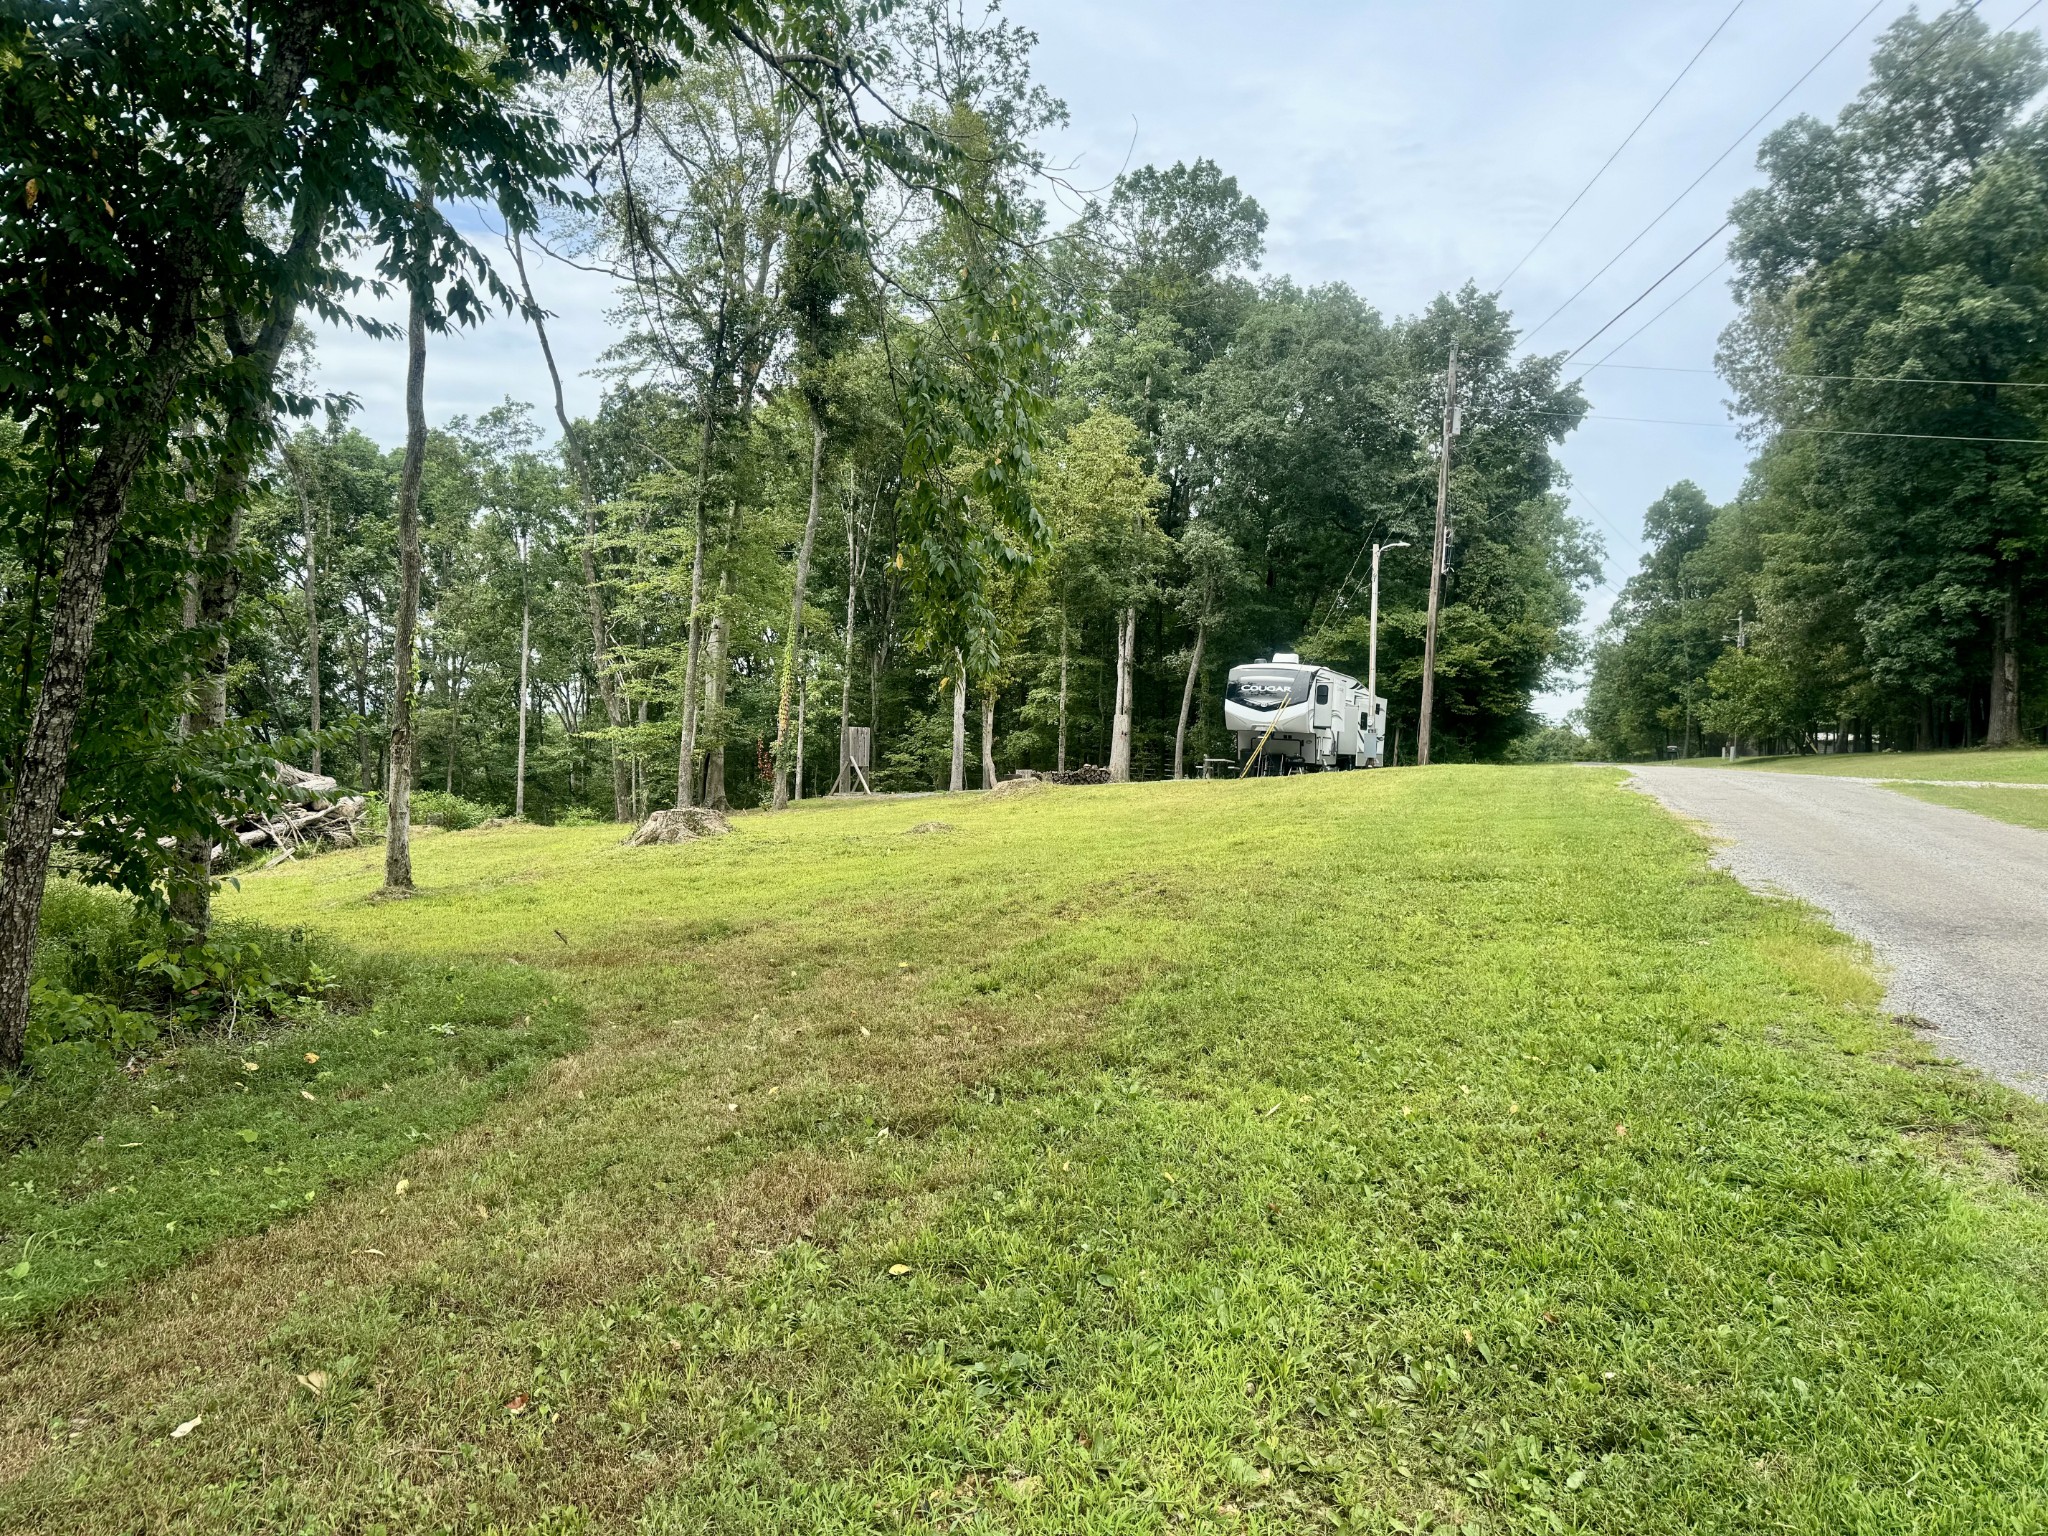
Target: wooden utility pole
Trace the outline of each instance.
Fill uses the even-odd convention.
[[[1441,582],[1447,563],[1446,537],[1448,488],[1452,446],[1459,424],[1456,401],[1457,345],[1453,340],[1447,365],[1437,501],[1428,593],[1424,667],[1417,746],[1419,767],[1430,765],[1437,640]]]

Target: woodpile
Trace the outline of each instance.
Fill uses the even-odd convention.
[[[337,795],[337,780],[301,770],[281,762],[276,765],[277,777],[294,803],[267,812],[253,811],[229,823],[227,829],[243,848],[275,847],[285,856],[307,846],[356,847],[365,801],[360,795]]]
[[[1111,782],[1109,769],[1092,765],[1084,765],[1078,768],[1046,775],[1051,783],[1062,785],[1103,785]]]

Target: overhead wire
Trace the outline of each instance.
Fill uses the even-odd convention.
[[[1587,195],[1661,107],[1741,9],[1746,0],[1736,0],[1735,4],[1617,146],[1555,219],[1495,286],[1496,293],[1513,279]]]
[[[1601,523],[1625,542],[1639,551],[1643,546],[1640,538],[1629,534],[1575,485],[1570,488],[1571,495],[1595,515]]]
[[[1881,8],[1886,0],[1874,0],[1869,8],[1761,114],[1647,224],[1561,304],[1526,334],[1531,337],[1545,328],[1567,309],[1657,226],[1731,154],[1745,142],[1780,106]]]
[[[1613,258],[1529,335],[1534,335],[1572,303],[1666,215],[1761,124],[1874,14],[1884,0],[1878,0],[1843,35],[1727,149]],[[1568,363],[1683,268],[1699,252],[1734,226],[1731,216],[1568,354],[1565,359]],[[1911,60],[1915,64],[1933,50],[1981,6],[1983,0],[1970,0],[1970,4],[1957,10]]]
[[[2028,381],[1934,378],[1853,374],[1777,373],[1775,377],[1788,380],[1814,382],[1847,382],[1913,385],[1935,385],[2026,389],[2048,389],[2048,382]],[[1623,364],[1602,362],[1586,365],[1587,371],[1602,367],[1620,370],[1719,375],[1716,369],[1669,365]]]
[[[2025,438],[1935,433],[1919,433],[1798,426],[1782,426],[1774,430],[1790,433],[1868,438],[2048,446],[2048,438]],[[1580,416],[1575,413],[1542,411],[1528,412],[1536,416],[1573,416],[1581,420],[1696,427],[1725,430],[1730,423],[1669,418],[1648,418],[1590,413]]]
[[[1600,361],[1586,366],[1578,376],[1581,381],[1592,369],[1605,366],[1627,366],[1623,365],[1610,365],[1608,361],[1691,296],[1728,265],[1730,258],[1724,256],[1723,260],[1711,268],[1604,355]]]

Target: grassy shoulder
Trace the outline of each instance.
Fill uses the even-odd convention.
[[[1981,748],[1919,753],[1862,753],[1744,759],[1731,763],[1720,758],[1692,759],[1688,765],[1729,767],[1747,770],[1888,779],[1921,779],[1939,781],[1981,781],[2048,785],[2048,748],[2035,746],[1994,750]]]
[[[2048,1522],[2038,1465],[2048,1438],[2048,1135],[2040,1107],[1930,1061],[1888,1018],[1858,953],[1796,907],[1758,900],[1707,867],[1702,843],[1605,770],[1438,770],[806,808],[691,847],[620,850],[614,832],[508,828],[423,843],[418,903],[371,905],[372,860],[342,855],[251,882],[236,908],[271,924],[306,923],[366,951],[546,965],[597,1020],[591,1047],[408,1166],[410,1191],[358,1189],[0,1359],[0,1528],[25,1530],[1008,1531],[2021,1531]]]
[[[37,1322],[66,1306],[173,1267],[236,1237],[291,1218],[471,1120],[540,1062],[571,1048],[582,1038],[575,1014],[536,973],[386,957],[375,961],[305,936],[242,924],[224,924],[215,948],[316,980],[273,1011],[209,1015],[204,1023],[125,1012],[137,1036],[113,1054],[89,1040],[46,1044],[0,1109],[0,1328]],[[46,905],[38,979],[84,987],[91,1005],[105,1010],[114,973],[157,954],[146,926],[119,897],[59,885]]]
[[[2023,827],[2048,831],[2048,789],[2007,789],[1904,784],[1896,786],[1897,791],[1932,803],[1968,811]]]

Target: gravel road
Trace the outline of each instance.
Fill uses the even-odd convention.
[[[1637,783],[1679,816],[1704,825],[1724,846],[1716,861],[1753,889],[1797,896],[1825,910],[1842,929],[1870,943],[1889,973],[1888,1006],[1928,1021],[1935,1046],[2036,1097],[2048,1098],[2048,834],[1921,801],[1871,783],[1813,775],[1656,766],[1635,769]]]

